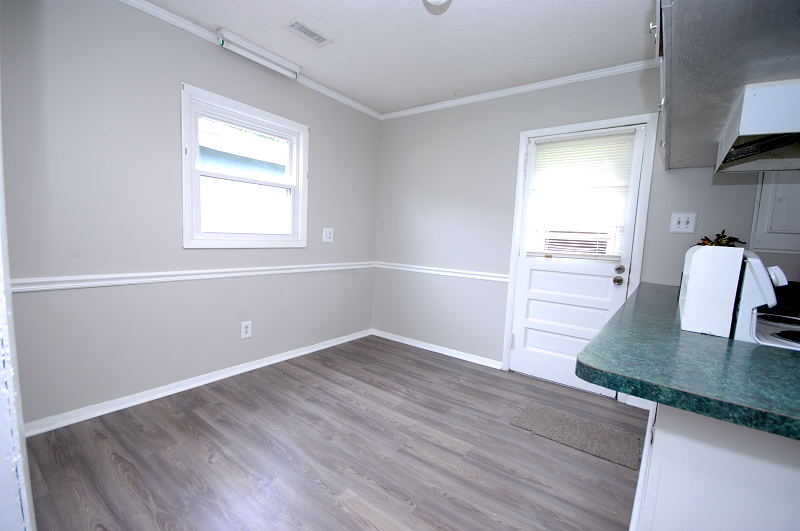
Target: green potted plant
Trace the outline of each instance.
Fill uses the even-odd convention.
[[[748,243],[743,241],[739,238],[734,236],[730,236],[726,234],[726,230],[722,229],[720,233],[717,234],[713,240],[707,236],[705,236],[695,245],[702,246],[734,247],[738,244],[745,245]]]

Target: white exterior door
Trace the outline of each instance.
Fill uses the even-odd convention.
[[[593,128],[565,133],[550,130],[534,132],[522,140],[525,153],[522,204],[513,300],[512,343],[510,351],[510,369],[566,385],[610,396],[613,391],[589,383],[575,376],[576,356],[624,302],[629,293],[632,266],[638,269],[641,259],[633,261],[636,240],[637,212],[645,212],[649,185],[649,171],[646,186],[642,187],[642,166],[653,158],[644,156],[649,121],[614,127]]]

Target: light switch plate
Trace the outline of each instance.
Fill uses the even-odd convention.
[[[325,243],[333,243],[334,239],[334,229],[332,228],[327,227],[323,227],[322,232],[322,242]]]
[[[670,233],[695,233],[696,231],[697,212],[672,212],[670,220]]]

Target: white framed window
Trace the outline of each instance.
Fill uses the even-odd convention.
[[[307,126],[190,85],[182,83],[183,197],[183,222],[184,248],[269,248],[306,247],[308,130]]]

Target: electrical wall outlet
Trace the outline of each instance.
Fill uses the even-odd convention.
[[[242,321],[241,324],[241,339],[246,339],[252,337],[252,321]]]
[[[670,233],[696,233],[696,225],[697,213],[678,212],[674,212],[671,214],[670,225]]]
[[[327,227],[323,227],[322,232],[322,242],[325,243],[333,243],[334,239],[334,229],[332,228]]]

